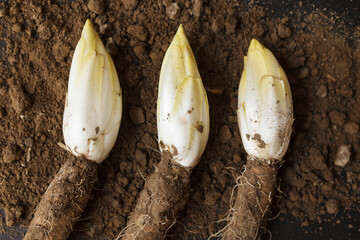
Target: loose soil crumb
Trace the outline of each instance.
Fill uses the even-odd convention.
[[[109,158],[99,168],[99,179],[95,184],[94,198],[89,202],[86,213],[76,229],[84,232],[91,238],[114,239],[124,227],[148,176],[154,171],[154,167],[160,160],[157,143],[156,114],[157,89],[161,62],[178,25],[182,23],[194,52],[209,99],[211,123],[209,142],[200,163],[193,171],[188,202],[173,228],[167,233],[177,239],[206,238],[217,230],[215,221],[223,218],[227,211],[235,179],[245,162],[245,152],[242,146],[236,117],[238,85],[243,68],[243,59],[251,39],[256,38],[274,53],[287,74],[292,90],[295,115],[294,132],[285,162],[280,169],[282,198],[274,206],[303,220],[303,226],[329,219],[343,209],[359,210],[360,142],[359,128],[360,116],[360,29],[358,25],[349,30],[339,16],[328,16],[305,1],[292,12],[278,18],[269,18],[271,11],[253,4],[243,6],[237,1],[216,0],[164,1],[110,0],[106,1],[80,0],[65,4],[65,1],[30,1],[10,0],[6,3],[0,3],[1,42],[4,46],[0,63],[0,153],[0,206],[6,211],[6,225],[28,225],[37,204],[54,176],[66,159],[66,153],[56,144],[62,141],[62,118],[69,71],[74,50],[86,18],[90,18],[114,60],[123,92],[123,116],[118,140]],[[338,147],[351,145],[350,159],[342,168],[335,165]]]

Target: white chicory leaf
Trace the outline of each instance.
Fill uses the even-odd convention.
[[[107,156],[115,143],[120,125],[122,110],[122,94],[116,70],[113,62],[111,58],[89,20],[87,20],[84,27],[79,41],[76,47],[72,61],[68,85],[68,90],[63,121],[63,131],[65,142],[67,149],[77,156],[83,156],[98,163],[103,161]]]
[[[286,75],[273,54],[260,43],[256,39],[252,39],[247,55],[244,59],[244,70],[241,77],[238,95],[238,108],[237,112],[242,141],[245,149],[248,154],[264,160],[281,159],[287,150],[289,144],[293,121],[293,106],[290,88]]]
[[[157,120],[159,143],[161,151],[169,151],[172,155],[174,160],[185,167],[194,167],[198,162],[205,148],[209,133],[209,110],[207,97],[197,66],[193,53],[181,24],[174,38],[167,51],[162,64],[159,83],[157,113]]]

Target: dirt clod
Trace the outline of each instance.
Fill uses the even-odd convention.
[[[0,8],[0,17],[3,17],[7,15],[7,10],[4,8]]]
[[[138,163],[143,167],[145,167],[147,163],[146,154],[141,150],[136,150],[135,157],[135,159],[137,162]]]
[[[327,167],[325,161],[325,159],[322,153],[316,148],[311,148],[310,151],[309,159],[313,167],[316,169],[322,170],[326,168]]]
[[[345,114],[337,111],[332,111],[331,113],[330,111],[329,118],[330,116],[330,121],[334,124],[341,126],[344,124],[346,116]]]
[[[102,0],[89,0],[87,7],[89,8],[89,10],[97,14],[102,14],[104,12],[105,8],[104,1]]]
[[[11,163],[15,161],[18,161],[23,157],[24,153],[20,147],[18,145],[14,144],[9,144],[4,148],[2,152],[3,162],[6,163]]]
[[[28,138],[25,138],[24,142],[26,147],[32,148],[31,147],[33,146],[34,142],[34,140],[30,137],[26,137]]]
[[[56,61],[59,62],[63,61],[69,54],[71,49],[69,45],[62,41],[60,41],[53,46],[52,51],[53,56],[54,56]]]
[[[192,14],[196,17],[194,18],[199,18],[202,12],[203,8],[203,0],[192,0],[193,7],[192,12]]]
[[[17,219],[19,219],[21,215],[22,215],[24,210],[21,205],[8,205],[10,206],[6,206],[4,209],[6,217],[6,225],[9,226],[15,226],[17,222]]]
[[[218,19],[214,18],[212,21],[212,23],[211,28],[214,33],[216,33],[220,32],[223,26],[221,25],[223,25],[220,21],[220,19]]]
[[[137,25],[132,25],[127,28],[127,32],[132,36],[136,38],[141,41],[146,41],[147,37],[147,31],[143,26]]]
[[[148,56],[146,47],[142,44],[138,45],[134,47],[134,52],[136,56],[139,60],[145,60],[147,57]]]
[[[347,122],[344,126],[344,129],[346,133],[353,134],[357,134],[359,130],[359,126],[356,122],[350,121],[351,122]]]
[[[226,30],[226,34],[230,34],[234,33],[236,28],[237,22],[237,20],[234,15],[230,15],[232,16],[228,16],[227,20],[226,18],[225,26]]]
[[[12,85],[9,90],[9,96],[11,100],[12,106],[16,113],[20,114],[24,112],[24,110],[30,106],[30,101],[27,95],[24,91],[22,87],[18,85]]]
[[[139,74],[136,68],[136,66],[132,65],[130,65],[125,71],[124,76],[124,80],[125,84],[127,84],[132,87],[135,87],[138,83],[140,76],[139,78]]]
[[[226,143],[231,139],[232,135],[232,134],[228,126],[226,125],[222,125],[224,126],[221,126],[219,133],[219,138],[222,143]]]
[[[173,3],[171,4],[166,9],[166,13],[169,18],[173,20],[175,20],[179,12],[180,8],[178,3]]]
[[[290,37],[292,33],[291,29],[287,26],[285,26],[285,25],[281,23],[281,24],[278,25],[278,31],[279,37],[283,39],[286,38]]]
[[[39,25],[37,30],[39,35],[39,39],[40,38],[44,40],[48,40],[52,37],[52,33],[47,23],[46,22]]]
[[[343,145],[339,147],[336,154],[336,158],[334,164],[339,167],[345,167],[348,163],[350,159],[351,155],[351,146],[349,145]]]
[[[308,77],[309,73],[309,69],[305,67],[304,67],[302,68],[301,68],[298,74],[298,78],[300,79],[304,79],[304,78]]]
[[[121,0],[121,1],[123,4],[125,9],[130,10],[134,9],[137,5],[138,4],[138,0]]]
[[[21,25],[18,23],[16,23],[12,25],[12,31],[17,32],[17,33],[21,31],[22,29]]]
[[[317,96],[321,98],[325,98],[327,95],[327,89],[325,85],[321,85],[321,86],[317,88],[316,93]]]
[[[130,117],[131,121],[135,124],[141,124],[145,122],[145,118],[144,116],[143,109],[141,107],[137,107],[133,106],[130,109]]]
[[[339,205],[337,200],[333,199],[331,199],[327,201],[326,204],[326,209],[329,214],[333,214],[337,213],[339,209]]]

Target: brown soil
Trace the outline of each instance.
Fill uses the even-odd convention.
[[[340,17],[326,17],[320,10],[302,11],[302,5],[294,7],[295,11],[280,19],[268,18],[269,14],[264,8],[239,4],[235,1],[218,0],[212,1],[199,0],[187,1],[140,1],[136,0],[78,1],[67,4],[62,1],[29,1],[11,0],[0,4],[1,37],[6,45],[0,63],[0,153],[0,205],[5,211],[7,225],[28,225],[36,206],[60,167],[66,160],[67,153],[56,144],[62,140],[62,118],[69,71],[74,49],[86,18],[90,18],[114,60],[122,86],[124,111],[118,140],[110,156],[99,168],[99,176],[93,198],[76,230],[86,232],[87,236],[114,239],[124,227],[148,176],[153,173],[160,158],[157,145],[156,112],[157,87],[162,58],[179,24],[183,24],[197,61],[209,99],[211,123],[209,142],[201,161],[192,173],[189,199],[177,222],[168,233],[176,239],[188,239],[192,236],[204,238],[217,231],[216,221],[222,219],[226,214],[235,180],[246,160],[239,133],[236,116],[238,86],[243,66],[243,59],[251,39],[255,37],[275,54],[287,74],[292,89],[295,115],[294,132],[286,158],[279,175],[282,199],[274,203],[285,213],[290,213],[304,220],[306,226],[311,221],[322,221],[325,213],[332,216],[344,209],[359,209],[360,153],[359,141],[360,105],[360,27],[347,30]]]

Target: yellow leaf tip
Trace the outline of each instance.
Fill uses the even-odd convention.
[[[176,35],[177,34],[185,34],[185,32],[182,24],[179,25]]]
[[[180,40],[180,45],[187,44],[188,46],[188,43],[189,45],[188,40],[186,36],[185,31],[182,25],[183,24],[180,24],[177,31],[175,36],[179,38]]]
[[[250,50],[254,50],[256,49],[260,51],[262,51],[266,48],[256,39],[252,39],[249,47],[249,52]]]
[[[84,36],[95,37],[97,34],[94,28],[93,27],[93,26],[90,19],[87,19],[83,28],[82,32],[82,36]]]

